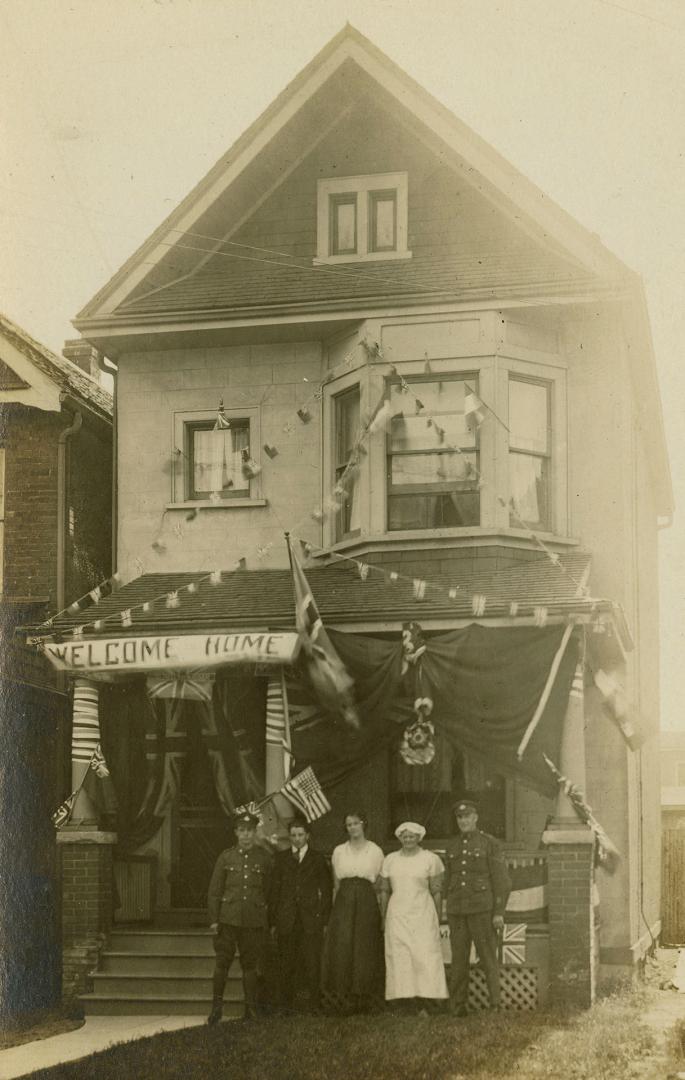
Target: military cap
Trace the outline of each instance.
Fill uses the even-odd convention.
[[[472,799],[460,799],[453,806],[453,810],[455,814],[478,812],[477,804]]]
[[[241,810],[234,815],[233,820],[233,828],[236,829],[240,826],[244,826],[256,829],[259,824],[259,818],[254,814],[247,810]]]

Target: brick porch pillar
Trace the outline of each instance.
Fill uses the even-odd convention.
[[[595,997],[597,959],[595,945],[593,899],[595,839],[591,830],[580,821],[566,794],[560,789],[558,796],[555,816],[542,838],[548,849],[548,891],[550,966],[550,996],[552,1001],[589,1008]],[[585,788],[585,747],[584,743],[583,674],[580,664],[574,678],[563,730],[559,766],[561,772],[578,787]]]
[[[117,838],[115,833],[86,828],[82,830],[72,827],[57,832],[58,850],[61,858],[62,900],[63,969],[62,992],[65,997],[83,993],[87,988],[88,974],[96,964],[100,950],[111,927],[113,914],[113,847]]]

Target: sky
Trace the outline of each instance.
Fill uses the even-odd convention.
[[[677,509],[672,527],[661,532],[662,726],[685,730],[681,676],[685,618],[685,443],[681,421],[685,399],[685,88],[685,2],[677,0],[244,0],[0,0],[0,309],[56,352],[75,332],[69,321],[303,66],[348,20],[642,276],[647,290]]]

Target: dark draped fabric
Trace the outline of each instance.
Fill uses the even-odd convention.
[[[484,758],[503,774],[517,776],[545,795],[553,796],[558,788],[542,758],[543,750],[553,761],[558,761],[562,725],[578,654],[577,641],[571,636],[540,721],[520,763],[515,753],[539,702],[565,627],[535,628],[489,628],[475,625],[427,638],[421,665],[421,693],[434,699],[434,709],[431,718],[437,730],[457,748]],[[302,724],[295,709],[292,739],[297,769],[311,764],[323,787],[334,785],[362,763],[397,741],[405,724],[411,720],[415,682],[402,676],[402,650],[400,640],[386,641],[329,630],[331,640],[355,681],[355,695],[361,720],[359,731],[332,716],[302,709]],[[316,702],[300,673],[289,685],[289,692],[300,704]]]
[[[131,852],[148,842],[160,828],[168,805],[176,796],[191,746],[189,730],[194,727],[201,729],[203,744],[210,758],[216,791],[224,811],[230,815],[237,805],[264,795],[265,715],[265,679],[255,679],[248,671],[217,678],[211,703],[177,699],[150,699],[143,679],[102,688],[100,699],[101,741],[117,795],[118,809],[116,827],[119,851]]]

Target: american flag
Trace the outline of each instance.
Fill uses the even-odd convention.
[[[311,766],[309,766],[285,783],[281,791],[303,814],[308,821],[313,821],[324,815],[331,810],[331,806],[326,797]]]

